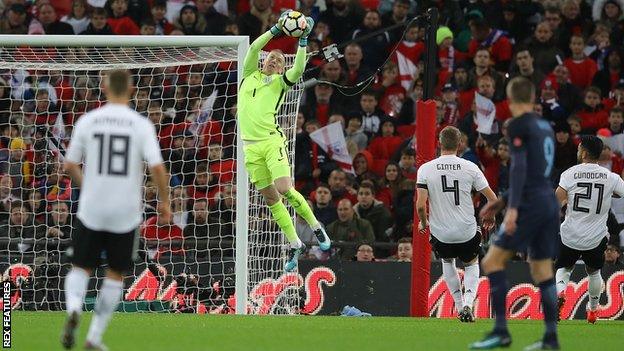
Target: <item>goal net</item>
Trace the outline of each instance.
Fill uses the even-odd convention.
[[[70,267],[71,244],[79,193],[62,169],[63,156],[71,140],[72,127],[85,113],[106,103],[100,85],[103,74],[110,69],[128,69],[133,73],[134,91],[130,106],[154,123],[165,162],[171,174],[172,225],[159,225],[156,213],[156,188],[146,172],[144,191],[144,221],[139,229],[140,244],[135,268],[125,279],[122,311],[167,310],[196,313],[292,314],[297,312],[299,274],[283,275],[286,245],[261,196],[248,181],[241,148],[237,147],[236,96],[242,60],[247,48],[247,37],[112,37],[0,36],[0,262],[4,280],[12,281],[12,301],[14,308],[33,310],[63,310],[63,279]],[[286,95],[278,120],[288,138],[289,158],[293,158],[297,106],[303,90],[299,81]],[[103,266],[98,269],[89,287],[86,306],[90,307],[103,278],[107,260],[103,257]],[[287,66],[293,63],[295,57],[287,57]]]

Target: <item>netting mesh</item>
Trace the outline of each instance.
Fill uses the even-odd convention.
[[[63,279],[70,266],[68,257],[80,190],[73,186],[61,166],[74,124],[83,114],[104,104],[105,96],[99,85],[105,70],[123,68],[132,70],[135,86],[132,107],[156,125],[163,157],[172,176],[171,195],[174,218],[172,225],[160,226],[156,213],[156,188],[147,175],[144,190],[144,221],[139,230],[141,238],[140,258],[131,274],[126,278],[122,310],[174,310],[186,312],[233,313],[236,200],[236,167],[243,167],[243,161],[236,159],[236,49],[219,47],[113,48],[24,48],[2,47],[0,51],[0,123],[2,131],[0,142],[0,248],[5,278],[15,284],[13,302],[15,307],[31,310],[63,309]],[[283,276],[285,243],[259,193],[252,188],[249,199],[248,262],[249,313],[295,313],[298,305],[297,275]],[[295,117],[302,87],[299,81],[286,95],[278,120],[289,139],[289,158],[294,158]],[[86,304],[89,308],[103,277],[103,269],[99,269],[89,288]],[[295,58],[287,57],[288,66]]]

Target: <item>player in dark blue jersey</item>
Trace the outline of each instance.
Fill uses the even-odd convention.
[[[514,118],[509,125],[508,134],[511,154],[510,185],[506,199],[486,205],[481,214],[485,216],[494,214],[507,203],[507,208],[503,224],[493,244],[482,261],[482,271],[489,277],[491,300],[495,315],[495,325],[493,331],[481,341],[471,344],[471,349],[487,349],[511,345],[511,340],[505,316],[507,288],[505,271],[506,263],[518,252],[528,251],[529,260],[533,280],[540,289],[546,331],[541,341],[529,346],[526,350],[551,349],[559,349],[557,334],[557,298],[552,263],[558,247],[559,217],[560,208],[554,193],[550,178],[553,166],[555,149],[555,138],[549,123],[533,112],[535,96],[535,86],[527,79],[520,76],[511,80],[507,86],[507,94],[510,100],[510,109]]]

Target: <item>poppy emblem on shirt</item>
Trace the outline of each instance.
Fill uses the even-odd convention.
[[[515,147],[521,147],[523,143],[521,138],[520,137],[516,137],[515,139],[514,137],[513,143]]]
[[[270,84],[272,81],[272,76],[267,76],[263,78],[263,83],[266,84]]]

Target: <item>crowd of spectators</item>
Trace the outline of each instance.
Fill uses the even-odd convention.
[[[305,79],[316,78],[321,82],[304,90],[297,118],[294,169],[296,187],[307,196],[317,217],[333,239],[353,245],[337,245],[336,257],[361,261],[410,259],[415,179],[417,171],[415,145],[416,102],[423,98],[425,55],[436,54],[434,97],[438,130],[448,125],[456,125],[463,132],[459,155],[480,165],[494,191],[502,194],[509,184],[509,147],[505,138],[507,122],[511,116],[505,94],[505,82],[518,75],[528,77],[538,88],[535,111],[552,123],[557,139],[553,185],[557,184],[559,174],[576,163],[576,147],[580,134],[597,134],[606,140],[601,165],[620,174],[624,171],[624,33],[624,1],[616,0],[421,0],[253,0],[249,1],[205,0],[0,0],[0,34],[157,35],[248,35],[251,41],[270,28],[285,8],[297,9],[317,22],[307,48],[312,52],[332,43],[352,42],[343,49],[344,59],[326,63],[315,56],[309,61]],[[145,220],[140,230],[145,239],[176,239],[155,249],[153,254],[185,252],[180,242],[189,238],[232,240],[236,187],[234,183],[235,88],[234,63],[213,64],[135,70],[137,90],[131,104],[155,124],[166,163],[172,175],[173,224],[163,226],[156,216],[155,186],[148,181],[145,191]],[[2,247],[23,252],[36,249],[36,243],[69,239],[78,193],[59,166],[75,120],[104,101],[97,74],[42,70],[3,69],[0,74],[0,238],[20,239]],[[341,123],[355,173],[343,170],[309,135],[330,123]],[[441,26],[437,33],[438,54],[426,52],[423,21],[409,21],[430,7],[439,8]],[[477,132],[476,92],[496,106],[494,122],[489,134]],[[611,243],[620,247],[619,233],[624,223],[624,203],[615,200],[610,218]],[[359,94],[343,94],[332,84],[353,85],[376,74],[371,85]],[[294,54],[297,40],[283,36],[272,40],[265,50],[277,49]],[[315,241],[303,221],[297,220],[298,233],[304,241]],[[328,255],[313,249],[307,257],[325,260]]]

